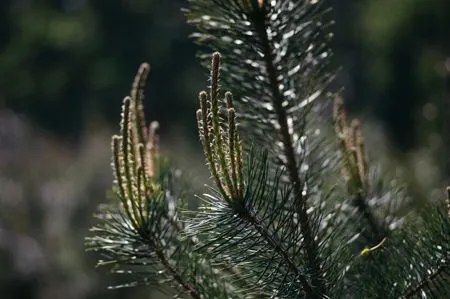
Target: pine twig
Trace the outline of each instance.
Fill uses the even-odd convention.
[[[418,296],[421,291],[426,288],[432,285],[433,281],[442,275],[445,275],[450,269],[450,260],[444,260],[438,268],[431,274],[427,276],[421,281],[420,281],[418,285],[411,290],[406,293],[402,298],[413,298],[414,296]]]
[[[347,182],[347,190],[354,198],[354,204],[359,211],[367,221],[370,228],[375,235],[378,242],[386,236],[386,230],[378,221],[367,203],[366,198],[370,186],[368,180],[367,175],[368,165],[365,150],[364,142],[360,126],[360,122],[356,119],[352,121],[351,126],[347,126],[347,115],[344,106],[344,100],[339,96],[335,98],[333,116],[335,127],[335,131],[338,137],[339,146],[343,159],[344,164],[342,169],[343,175]]]
[[[168,270],[174,278],[184,289],[192,298],[197,299],[202,299],[202,297],[195,289],[195,288],[185,281],[182,276],[177,270],[172,267],[161,250],[156,249],[156,253],[163,266],[168,269]],[[152,244],[153,247],[156,244]]]
[[[266,13],[265,0],[263,5],[254,10],[252,17],[253,24],[261,42],[264,58],[266,68],[272,95],[272,103],[278,120],[280,137],[286,159],[285,165],[288,171],[289,177],[293,186],[295,198],[297,203],[296,208],[299,214],[300,228],[303,235],[308,267],[314,275],[311,276],[313,287],[321,292],[326,293],[326,288],[321,278],[320,260],[318,250],[318,246],[314,238],[309,217],[306,211],[308,210],[306,199],[302,194],[302,183],[300,179],[297,160],[294,151],[291,135],[289,132],[286,109],[283,106],[284,98],[279,89],[278,74],[274,64],[273,50],[267,34],[266,21]],[[311,298],[315,298],[316,294],[310,294]]]
[[[406,299],[411,298],[417,295],[418,296],[420,292],[426,288],[431,286],[435,280],[444,275],[450,275],[450,259],[448,255],[444,260],[442,260],[438,268],[419,282],[417,286],[407,291],[402,297]],[[449,219],[450,217],[450,185],[446,189],[446,202]]]
[[[226,104],[228,111],[228,116],[233,118],[228,120],[228,131],[223,131],[216,129],[221,127],[219,122],[219,109],[217,101],[217,95],[211,91],[211,97],[207,100],[205,92],[200,92],[200,108],[197,112],[198,125],[201,139],[207,160],[209,164],[211,173],[223,198],[233,209],[236,213],[248,221],[263,238],[284,261],[302,284],[309,298],[320,298],[319,291],[315,285],[318,281],[313,278],[311,283],[307,276],[301,272],[286,250],[281,246],[282,242],[263,225],[251,208],[245,205],[244,191],[243,188],[243,175],[241,151],[241,144],[238,133],[236,129],[236,117],[232,103],[232,96],[230,92],[226,92]],[[213,62],[212,67],[218,69],[220,60],[220,54],[216,52],[212,58]],[[212,72],[211,81],[211,88],[217,88],[219,77]],[[216,139],[222,139],[228,133],[229,144],[228,148]],[[230,187],[233,186],[233,181],[236,182],[237,190],[233,191]],[[305,209],[303,216],[307,215]],[[233,168],[228,172],[228,167]],[[213,162],[218,159],[220,162]],[[224,189],[225,185],[229,189]]]

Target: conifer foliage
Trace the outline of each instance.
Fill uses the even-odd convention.
[[[355,120],[348,124],[342,98],[328,88],[335,75],[331,61],[332,53],[328,46],[331,22],[325,0],[190,0],[186,13],[189,22],[198,29],[192,38],[214,50],[214,54],[200,54],[201,61],[208,62],[210,72],[209,87],[199,94],[198,129],[212,183],[199,198],[199,208],[189,212],[186,203],[188,189],[158,148],[157,123],[147,124],[143,111],[143,90],[149,66],[142,64],[133,84],[130,97],[124,98],[120,133],[112,138],[114,180],[112,201],[99,209],[98,222],[87,241],[88,248],[102,253],[101,265],[111,265],[114,272],[126,274],[130,286],[143,283],[155,285],[179,298],[450,298],[450,189],[448,199],[432,198],[423,206],[418,207],[398,178],[381,171],[382,165],[372,160],[367,152],[360,122]],[[334,114],[328,117],[330,102],[334,104]]]

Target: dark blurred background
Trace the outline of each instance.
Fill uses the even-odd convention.
[[[158,298],[158,294],[149,287],[110,291],[105,286],[118,282],[117,278],[106,274],[106,269],[94,269],[96,255],[84,251],[83,240],[94,221],[92,216],[98,204],[105,201],[105,193],[111,182],[109,166],[109,137],[117,131],[122,97],[128,94],[132,79],[140,63],[147,60],[152,68],[146,91],[146,118],[161,122],[161,137],[163,150],[174,158],[176,164],[200,180],[205,177],[195,127],[196,93],[206,85],[207,73],[200,68],[194,54],[199,50],[187,37],[194,30],[187,25],[180,9],[186,1],[174,0],[0,0],[0,298],[81,298]],[[390,151],[426,186],[448,183],[450,164],[448,155],[450,128],[450,0],[326,0],[334,4],[336,61],[343,67],[337,81],[345,87],[346,104],[351,114],[358,116],[375,132],[381,132]]]

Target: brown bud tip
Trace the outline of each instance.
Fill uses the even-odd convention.
[[[199,101],[200,107],[205,108],[206,108],[207,100],[207,93],[205,91],[201,91],[199,94]]]
[[[117,135],[113,135],[112,138],[112,143],[114,146],[119,144],[120,140],[121,142],[121,137]]]
[[[145,62],[141,64],[139,70],[139,71],[146,72],[150,71],[150,64],[146,62]]]
[[[229,91],[228,90],[225,94],[225,97],[227,108],[233,108],[233,96],[231,92]]]
[[[152,147],[156,146],[158,136],[156,132],[159,128],[159,122],[155,121],[152,121],[149,126],[148,135],[148,141],[151,147],[152,145]]]
[[[217,51],[212,54],[213,61],[215,61],[220,60],[221,56],[221,54]]]
[[[342,106],[344,103],[344,101],[342,97],[340,96],[336,96],[335,99],[335,105],[338,106]]]
[[[354,119],[352,122],[351,126],[356,130],[360,128],[361,124],[361,123],[358,119]]]
[[[150,125],[150,131],[154,131],[153,132],[157,130],[157,128],[158,130],[160,126],[158,121],[152,121]]]
[[[211,73],[213,77],[217,77],[219,72],[220,65],[220,61],[221,55],[219,52],[214,52],[212,55],[211,69]]]
[[[333,116],[336,121],[338,117],[339,117],[343,110],[344,102],[342,97],[338,96],[335,99],[334,103]]]

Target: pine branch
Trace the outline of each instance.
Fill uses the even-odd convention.
[[[448,249],[446,257],[443,257],[438,267],[422,280],[418,283],[416,287],[412,288],[407,293],[402,296],[402,298],[412,298],[416,296],[419,296],[423,293],[427,292],[427,289],[431,291],[437,284],[439,280],[440,281],[445,284],[445,283],[450,284],[450,247]],[[446,201],[448,214],[448,218],[450,219],[450,187],[446,188],[447,193],[447,197]],[[436,291],[437,294],[440,288],[442,291],[442,295],[445,295],[445,288],[439,287]],[[446,295],[450,296],[450,287]],[[448,233],[450,234],[450,230]]]
[[[267,214],[267,209],[264,213],[255,207],[263,203],[252,202],[251,198],[273,201],[270,194],[277,194],[276,189],[264,193],[265,187],[259,185],[254,186],[249,182],[243,198],[235,197],[225,206],[219,204],[223,197],[213,197],[207,203],[202,214],[210,220],[208,221],[200,217],[192,222],[189,231],[201,234],[211,232],[208,243],[203,244],[197,249],[202,252],[205,247],[209,249],[205,252],[213,258],[220,255],[227,255],[233,265],[244,268],[246,272],[253,272],[255,276],[254,280],[260,286],[277,295],[288,297],[286,288],[294,288],[290,292],[298,295],[305,291],[305,298],[313,298],[317,296],[307,276],[293,260],[290,251],[282,246],[287,241],[279,239],[275,232],[279,230],[269,226],[271,222],[268,218],[261,219],[257,214]],[[285,286],[281,283],[293,282],[298,281],[301,286],[299,290],[291,285]],[[268,168],[261,165],[251,165],[255,169]],[[272,266],[275,270],[267,275],[266,272]],[[256,180],[264,181],[266,173]],[[278,276],[286,277],[280,281],[274,278]],[[271,289],[276,280],[277,289]],[[250,252],[258,252],[260,256],[256,256]],[[214,232],[209,224],[217,228]],[[255,269],[256,265],[260,265],[261,269]],[[255,259],[256,264],[249,261]],[[254,247],[261,247],[266,249],[258,249]],[[244,266],[249,263],[250,268]],[[259,176],[255,174],[246,176]],[[234,217],[236,222],[231,222]],[[279,207],[275,210],[281,211]]]
[[[323,290],[316,285],[320,280],[319,269],[310,269],[308,262],[305,263],[308,275],[297,265],[298,257],[300,252],[307,252],[304,228],[301,217],[309,217],[305,211],[300,215],[296,209],[288,209],[292,203],[291,198],[296,198],[296,194],[291,192],[279,193],[279,174],[276,180],[269,179],[267,172],[267,155],[263,155],[261,164],[254,164],[251,159],[247,166],[250,171],[243,182],[242,164],[240,149],[240,140],[237,134],[235,116],[231,93],[227,92],[226,97],[227,120],[221,119],[218,97],[220,55],[215,53],[212,60],[211,85],[209,94],[202,91],[200,95],[200,108],[197,112],[199,131],[206,158],[220,197],[214,196],[214,201],[208,201],[205,207],[209,212],[216,211],[218,223],[225,222],[226,229],[220,235],[220,239],[239,239],[247,252],[257,245],[255,240],[260,240],[262,247],[267,246],[264,251],[273,252],[278,258],[277,262],[272,255],[265,262],[264,266],[266,270],[258,271],[252,269],[257,277],[256,281],[267,280],[270,276],[264,279],[267,268],[273,262],[284,268],[286,272],[282,281],[291,275],[302,285],[293,289],[296,295],[301,289],[307,298],[323,298]],[[201,231],[206,232],[212,229],[209,225],[212,215],[207,213],[208,220],[194,220],[190,228],[192,232]],[[219,241],[214,235],[209,237],[210,241],[202,246],[215,254],[224,254],[224,247],[215,243]],[[234,219],[226,219],[229,211],[226,207],[232,210],[240,219],[236,226],[242,229],[233,228],[232,223]],[[228,253],[232,259],[247,257],[238,250],[233,254]],[[281,287],[276,294],[286,296],[290,292]],[[210,204],[215,205],[222,200],[226,202],[226,206],[211,207]],[[234,242],[228,244],[219,242],[227,248],[232,248]],[[251,237],[256,239],[247,243]],[[281,200],[277,200],[277,196],[281,196]],[[292,221],[299,221],[299,225]],[[228,148],[223,144],[229,144]]]
[[[325,59],[328,55],[325,45],[321,44],[320,37],[325,26],[320,20],[323,13],[320,7],[305,1],[301,1],[295,4],[288,1],[279,1],[271,3],[264,1],[200,1],[190,1],[189,19],[200,28],[199,39],[207,38],[209,42],[230,56],[230,66],[224,67],[228,86],[237,87],[238,93],[245,101],[253,105],[239,106],[246,131],[251,128],[253,133],[248,134],[253,141],[262,143],[266,148],[268,136],[275,139],[268,144],[279,144],[280,151],[271,149],[287,169],[287,173],[295,196],[295,207],[300,223],[307,260],[307,268],[311,271],[314,288],[318,289],[320,293],[327,293],[321,268],[321,261],[317,242],[314,238],[312,228],[313,224],[308,215],[307,194],[305,194],[306,182],[301,179],[298,166],[302,163],[298,158],[298,136],[304,135],[304,119],[308,109],[306,106],[320,94],[333,76],[325,70],[326,64]],[[237,56],[247,56],[246,65],[255,69],[259,79],[255,80],[250,69],[233,63],[240,61]],[[230,42],[213,38],[211,34],[219,36],[231,36]],[[287,23],[288,16],[293,18],[293,22]],[[233,42],[239,45],[239,49],[234,48]]]
[[[369,231],[365,239],[370,242],[378,242],[387,235],[387,230],[383,223],[378,220],[369,206],[367,202],[367,196],[369,191],[368,166],[362,133],[361,132],[360,124],[358,120],[353,120],[350,128],[347,124],[347,116],[344,107],[344,103],[341,97],[335,97],[333,117],[335,125],[335,131],[338,137],[339,148],[343,158],[343,175],[346,179],[348,192],[354,198],[353,203],[363,217],[367,222],[369,226]]]
[[[142,104],[144,83],[149,69],[148,64],[143,64],[139,70],[132,87],[131,97],[126,97],[123,102],[122,117],[120,135],[112,137],[113,160],[112,164],[115,176],[114,187],[117,203],[113,202],[99,214],[100,224],[91,230],[96,234],[88,239],[88,247],[105,255],[107,261],[100,261],[99,264],[116,264],[115,272],[133,274],[137,276],[145,275],[142,279],[130,284],[147,283],[157,284],[160,279],[173,286],[193,298],[203,298],[211,295],[217,298],[233,298],[239,291],[225,276],[200,256],[193,253],[194,244],[193,240],[179,238],[184,228],[177,218],[177,210],[182,200],[180,193],[171,182],[173,178],[170,169],[158,151],[157,123],[153,122],[147,130]]]
[[[296,207],[299,214],[300,226],[304,239],[305,249],[308,262],[308,266],[312,272],[317,274],[312,276],[312,285],[319,290],[320,293],[326,293],[325,285],[320,277],[322,276],[320,267],[321,261],[319,260],[318,247],[313,235],[307,212],[307,208],[306,198],[303,197],[303,184],[300,180],[298,168],[298,162],[295,156],[291,134],[289,132],[286,111],[283,107],[284,98],[281,94],[279,88],[280,84],[277,79],[279,75],[275,68],[274,63],[273,50],[270,44],[267,33],[267,28],[265,24],[266,20],[266,14],[255,12],[255,16],[253,20],[256,31],[262,43],[262,47],[264,59],[266,66],[269,83],[272,94],[272,102],[280,129],[279,130],[286,160],[285,165],[287,167],[290,180],[293,186],[296,202]],[[261,1],[261,7],[257,6],[261,10],[265,9],[264,1]]]
[[[407,277],[414,281],[403,293],[401,298],[416,298],[420,297],[441,298],[446,298],[450,296],[450,215],[448,215],[448,208],[445,212],[445,207],[442,202],[438,202],[437,206],[428,206],[422,212],[422,222],[409,229],[416,232],[417,237],[422,238],[424,244],[415,244],[415,246],[422,246],[419,250],[423,252],[420,256],[420,265],[414,265],[412,269],[416,268],[418,279]]]

